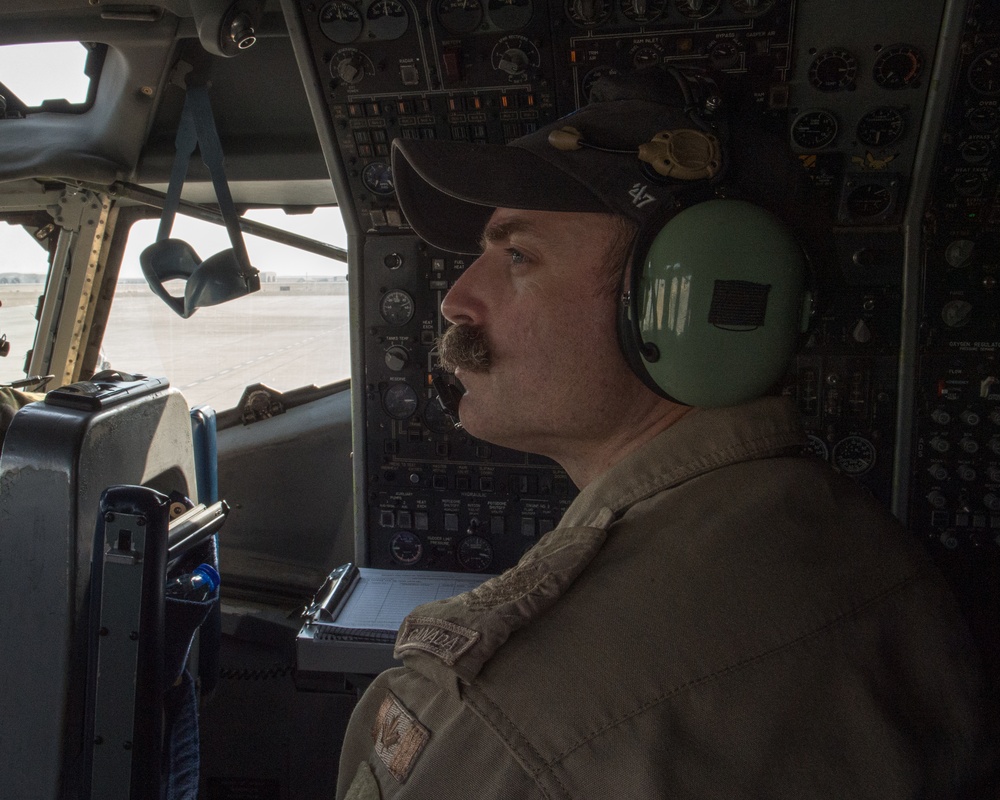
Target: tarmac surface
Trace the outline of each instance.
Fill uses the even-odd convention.
[[[292,287],[286,291],[265,291],[218,306],[200,309],[187,320],[180,318],[146,288],[117,292],[102,347],[104,357],[115,369],[169,378],[171,385],[181,390],[191,406],[207,403],[219,411],[234,407],[246,386],[260,382],[283,392],[311,384],[322,385],[350,376],[348,300],[346,294],[314,293],[316,287]],[[24,355],[34,337],[34,303],[27,300],[38,296],[41,286],[18,293],[3,292],[0,331],[12,342],[11,356],[0,360],[0,382],[23,378]]]

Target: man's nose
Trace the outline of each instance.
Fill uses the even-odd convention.
[[[478,309],[481,304],[477,300],[474,287],[475,277],[478,272],[477,267],[480,263],[481,257],[467,267],[451,287],[442,302],[441,307],[442,315],[450,322],[457,324],[477,324],[480,320],[481,315]]]

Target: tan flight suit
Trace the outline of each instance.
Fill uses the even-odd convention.
[[[563,518],[513,569],[468,594],[420,606],[402,626],[395,650],[406,666],[385,672],[372,683],[352,717],[342,754],[337,798],[434,798],[677,798],[711,800],[734,798],[874,798],[950,798],[971,768],[980,728],[980,681],[971,644],[941,578],[909,535],[858,486],[813,457],[799,457],[803,435],[790,401],[767,397],[739,408],[694,411],[584,489]]]

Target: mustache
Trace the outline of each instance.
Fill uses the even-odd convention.
[[[492,361],[489,343],[484,331],[478,327],[461,324],[452,326],[438,339],[438,350],[440,362],[443,368],[451,372],[459,368],[465,371],[483,373],[489,371]]]

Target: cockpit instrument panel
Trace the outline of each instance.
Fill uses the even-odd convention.
[[[302,0],[298,6],[310,49],[305,56],[333,139],[327,152],[339,197],[354,216],[363,248],[350,269],[360,313],[358,351],[365,432],[358,472],[362,534],[368,564],[385,567],[495,571],[507,568],[557,520],[576,492],[566,475],[551,462],[481,443],[453,427],[437,402],[430,378],[436,366],[435,340],[444,328],[439,303],[469,259],[434,250],[413,236],[396,202],[389,156],[394,137],[505,143],[582,106],[599,76],[656,65],[695,65],[711,68],[746,94],[742,100],[783,134],[789,193],[811,208],[808,223],[800,232],[810,254],[819,301],[812,330],[796,357],[783,390],[798,403],[813,452],[912,519],[914,530],[960,548],[1000,538],[1000,386],[996,360],[997,133],[1000,121],[1000,22],[992,4],[974,0],[963,17],[944,1],[688,0]],[[954,87],[937,86],[934,70],[946,69],[961,60]],[[913,439],[912,461],[901,462],[896,446]],[[948,26],[963,30],[960,47],[941,32]],[[916,294],[926,297],[919,324],[912,315]]]

